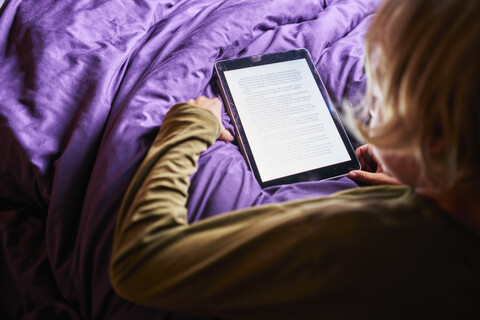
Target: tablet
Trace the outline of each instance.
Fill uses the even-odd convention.
[[[314,65],[307,49],[298,49],[289,51],[215,62],[215,67],[224,103],[233,123],[240,149],[259,183],[263,187],[296,182],[328,179],[345,175],[352,170],[361,168],[353,148]]]

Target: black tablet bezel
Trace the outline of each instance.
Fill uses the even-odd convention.
[[[335,178],[346,175],[350,170],[360,169],[360,165],[352,145],[327,92],[327,91],[313,63],[308,50],[304,49],[297,49],[276,53],[259,55],[229,60],[223,60],[215,62],[215,68],[218,78],[219,85],[223,100],[234,126],[236,133],[239,146],[242,152],[257,180],[262,187],[306,181],[315,181]],[[340,135],[344,145],[351,159],[350,161],[343,162],[332,165],[294,174],[284,177],[266,181],[262,181],[246,135],[224,73],[226,71],[258,66],[274,63],[294,60],[305,59],[329,110],[331,116]]]

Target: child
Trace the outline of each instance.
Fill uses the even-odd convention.
[[[138,303],[184,313],[231,318],[261,319],[346,318],[444,318],[453,319],[480,318],[480,228],[479,175],[480,117],[478,104],[480,84],[480,18],[480,1],[446,0],[385,0],[370,27],[366,46],[368,87],[366,100],[371,116],[368,126],[359,126],[368,145],[357,150],[362,162],[368,164],[368,159],[378,159],[378,172],[355,171],[349,174],[352,179],[374,182],[402,182],[404,186],[383,186],[360,188],[326,197],[251,208],[204,220],[192,225],[187,224],[185,207],[190,174],[194,173],[199,155],[218,138],[230,142],[231,136],[220,124],[220,100],[203,98],[173,107],[166,116],[156,139],[133,180],[122,204],[115,233],[110,272],[113,286],[120,295]]]

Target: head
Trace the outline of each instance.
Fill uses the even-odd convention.
[[[374,116],[369,125],[361,125],[360,130],[364,139],[375,147],[387,168],[391,165],[391,172],[402,180],[398,161],[410,160],[415,164],[417,181],[403,181],[412,184],[446,188],[479,181],[480,171],[480,60],[478,56],[480,49],[480,0],[385,0],[379,8],[366,37],[366,62],[367,86],[366,104]]]

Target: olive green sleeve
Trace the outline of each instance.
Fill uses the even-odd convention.
[[[160,131],[150,150],[135,176],[124,198],[119,214],[114,239],[110,270],[110,276],[113,287],[120,296],[138,303],[178,312],[234,318],[259,318],[300,315],[299,310],[311,311],[317,285],[315,278],[315,258],[317,254],[314,223],[298,212],[297,206],[283,205],[273,205],[258,207],[207,219],[191,225],[187,223],[186,201],[188,197],[189,177],[195,171],[199,155],[213,143],[219,135],[220,127],[213,114],[206,110],[186,104],[173,106],[165,118]]]

